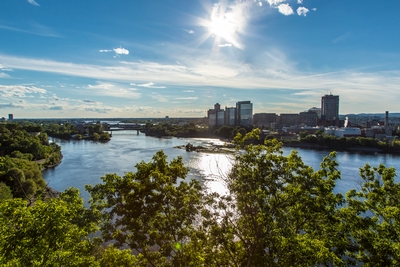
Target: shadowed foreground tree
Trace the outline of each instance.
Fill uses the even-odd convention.
[[[167,156],[160,150],[153,157],[150,163],[142,162],[136,165],[137,173],[130,172],[121,177],[115,174],[108,174],[102,178],[103,183],[95,186],[86,186],[92,197],[90,202],[93,209],[101,211],[103,215],[101,229],[105,240],[115,240],[115,247],[130,247],[136,255],[141,266],[189,266],[193,262],[198,263],[197,254],[188,243],[196,238],[196,222],[201,206],[201,189],[199,183],[194,180],[187,183],[184,179],[188,172],[188,168],[184,167],[181,156],[167,163]]]
[[[247,139],[252,139],[259,135],[256,130],[244,137],[236,137],[236,142],[244,148],[244,152],[236,154],[236,161],[226,181],[230,195],[220,197],[218,201],[210,202],[213,212],[207,214],[208,218],[202,223],[208,234],[209,242],[218,248],[210,260],[214,260],[216,266],[312,266],[316,265],[325,266],[332,264],[336,266],[345,265],[343,257],[348,242],[348,238],[339,215],[339,209],[343,203],[343,195],[333,193],[336,180],[340,178],[334,152],[325,158],[321,164],[321,169],[315,172],[312,168],[304,164],[295,150],[288,156],[283,156],[281,144],[275,140],[267,140],[264,145],[243,145]]]
[[[359,170],[363,183],[360,191],[350,190],[347,194],[347,206],[343,210],[343,214],[351,236],[352,244],[354,250],[348,252],[349,256],[364,264],[363,266],[400,266],[400,184],[394,181],[396,174],[394,167],[388,168],[381,164],[377,167],[372,167],[368,164]]]
[[[83,201],[79,196],[79,191],[76,189],[69,189],[60,195],[60,198],[54,198],[44,202],[40,200],[36,201],[33,206],[27,206],[27,201],[20,199],[7,200],[0,203],[0,262],[1,266],[96,266],[95,258],[93,255],[93,249],[96,245],[93,239],[89,238],[89,234],[94,232],[97,228],[97,223],[92,212],[83,206]]]

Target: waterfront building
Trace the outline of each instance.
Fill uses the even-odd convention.
[[[236,125],[241,126],[252,126],[253,121],[252,120],[253,108],[253,104],[249,101],[241,101],[236,103]]]
[[[14,118],[13,119],[13,114],[8,114],[8,120],[13,120]]]
[[[272,123],[276,123],[277,121],[277,114],[275,113],[255,113],[253,116],[253,125],[260,127],[272,128],[271,125]]]
[[[304,125],[311,126],[313,127],[317,125],[317,123],[318,117],[316,112],[312,111],[308,110],[310,111],[300,112],[299,115],[299,123]]]
[[[207,113],[207,115],[209,122],[209,126],[217,126],[219,120],[218,119],[218,114],[220,110],[220,105],[221,104],[217,103],[214,105],[214,109],[209,109]]]
[[[330,94],[331,95],[326,95],[322,96],[321,101],[321,116],[322,120],[334,120],[339,118],[339,96]]]
[[[234,126],[235,124],[235,120],[236,108],[234,107],[225,107],[225,125],[230,126]]]
[[[298,125],[299,123],[299,114],[291,113],[287,113],[289,114],[280,114],[279,119],[280,128],[285,127]]]

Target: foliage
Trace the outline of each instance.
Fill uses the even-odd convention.
[[[13,197],[11,190],[4,182],[0,182],[0,203],[8,199],[12,199]]]
[[[340,174],[337,170],[334,153],[325,158],[321,165],[321,169],[315,173],[311,167],[305,166],[295,150],[287,157],[282,155],[281,144],[275,140],[271,140],[262,145],[246,145],[244,153],[237,154],[236,161],[230,174],[226,180],[230,195],[223,197],[212,205],[212,210],[220,211],[211,215],[206,222],[208,231],[212,231],[210,243],[218,248],[219,257],[214,257],[215,265],[242,266],[292,266],[295,262],[297,266],[311,266],[321,264],[335,263],[335,266],[344,264],[342,259],[343,251],[347,244],[347,240],[338,216],[338,208],[343,202],[343,197],[333,192],[336,180],[340,178]],[[246,139],[255,138],[259,133],[254,131],[242,138],[237,137],[236,141],[242,145]]]
[[[400,142],[395,140],[391,141],[392,142],[380,141],[376,138],[364,137],[338,137],[331,135],[325,134],[322,130],[318,130],[315,134],[307,134],[304,132],[299,133],[300,141],[308,143],[317,144],[321,146],[326,146],[332,148],[346,148],[358,146],[363,147],[377,148],[385,152],[393,152],[397,153],[400,152]]]
[[[199,183],[193,180],[188,183],[182,180],[187,176],[188,169],[184,167],[181,156],[167,163],[165,154],[160,150],[153,157],[152,161],[148,163],[142,162],[136,165],[137,173],[127,173],[122,177],[115,174],[108,174],[102,178],[103,184],[86,187],[92,196],[91,205],[93,209],[101,211],[103,215],[101,229],[105,240],[114,240],[117,247],[127,246],[140,255],[141,262],[145,265],[158,266],[166,266],[170,264],[178,267],[180,262],[184,267],[188,265],[183,262],[190,261],[186,246],[195,231],[195,225],[196,217],[201,206],[201,189]]]
[[[0,263],[3,266],[96,266],[95,260],[92,251],[96,244],[94,241],[89,238],[89,234],[96,230],[96,223],[94,214],[83,206],[83,201],[79,196],[79,191],[76,189],[69,189],[60,195],[60,198],[55,198],[51,199],[46,202],[38,201],[32,206],[28,206],[25,200],[17,199],[0,202],[0,234],[2,238],[0,240]]]
[[[347,194],[347,207],[343,209],[343,216],[349,228],[352,242],[353,250],[348,253],[350,257],[355,258],[358,262],[362,262],[366,266],[398,266],[400,262],[400,184],[394,181],[396,174],[394,167],[388,168],[381,164],[377,167],[371,167],[368,163],[362,168],[360,168],[360,175],[364,181],[360,191],[350,190]]]
[[[40,195],[46,184],[42,176],[41,171],[36,163],[28,160],[24,159],[5,157],[0,157],[0,181],[6,184],[10,189],[14,197],[25,198],[31,200],[36,196]]]

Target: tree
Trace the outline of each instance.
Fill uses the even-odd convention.
[[[195,223],[201,207],[201,188],[199,182],[194,180],[188,182],[184,181],[189,169],[184,167],[181,156],[168,162],[165,153],[159,150],[148,163],[142,162],[136,165],[137,173],[130,172],[121,177],[115,174],[108,174],[102,177],[103,183],[85,188],[90,192],[92,198],[90,202],[92,209],[101,211],[103,215],[101,229],[105,240],[114,240],[117,247],[128,246],[135,252],[144,266],[189,266],[196,254],[190,245],[191,237],[195,235]]]
[[[361,262],[365,266],[398,266],[400,262],[400,183],[395,183],[396,170],[392,167],[388,168],[381,164],[377,167],[371,167],[368,163],[362,168],[360,168],[360,175],[364,181],[359,191],[351,190],[347,193],[347,206],[342,211],[345,222],[349,229],[353,249],[348,251],[348,256],[354,259],[354,262]]]
[[[325,158],[321,165],[321,169],[315,172],[311,167],[305,165],[295,150],[288,156],[283,156],[280,143],[275,140],[267,140],[264,145],[250,145],[244,146],[244,151],[236,155],[236,161],[226,181],[230,195],[221,197],[219,201],[214,201],[211,211],[203,224],[209,234],[209,243],[215,245],[214,254],[219,255],[213,257],[215,265],[244,266],[306,266],[335,264],[335,266],[344,265],[343,257],[348,241],[347,236],[339,216],[338,209],[343,203],[343,195],[333,193],[336,180],[340,178],[334,152]],[[242,146],[245,139],[251,139],[258,135],[256,130],[243,137],[234,138]]]
[[[52,198],[45,202],[39,200],[32,206],[27,206],[27,201],[20,199],[16,199],[5,201],[0,203],[0,234],[2,238],[0,240],[0,264],[7,266],[96,266],[97,264],[92,253],[93,248],[97,245],[95,241],[89,238],[89,234],[94,232],[97,228],[96,218],[96,214],[92,212],[83,206],[83,201],[79,196],[79,191],[76,189],[68,189],[57,198]]]

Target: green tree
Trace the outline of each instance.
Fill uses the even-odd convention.
[[[396,170],[392,167],[388,168],[381,164],[377,167],[371,167],[368,163],[362,168],[360,168],[360,175],[363,179],[363,183],[360,190],[350,190],[347,194],[347,206],[343,210],[343,215],[350,232],[352,243],[352,249],[348,251],[348,256],[363,264],[363,266],[400,266],[400,183],[395,183]]]
[[[137,173],[127,173],[122,177],[115,174],[108,174],[102,178],[104,183],[86,187],[92,198],[90,202],[93,209],[101,211],[103,215],[101,229],[105,240],[114,240],[117,247],[128,246],[136,253],[145,266],[189,266],[197,254],[190,248],[194,246],[188,245],[195,234],[195,223],[201,207],[201,188],[198,181],[193,180],[189,182],[184,181],[189,169],[184,167],[181,156],[168,162],[167,157],[161,150],[153,156],[153,160],[147,163],[143,162],[136,165]]]
[[[89,234],[94,232],[97,228],[96,218],[95,214],[83,206],[83,201],[79,196],[79,191],[76,189],[68,189],[57,198],[50,199],[45,202],[39,200],[32,206],[27,206],[27,201],[20,199],[16,199],[0,202],[0,234],[2,238],[0,240],[0,263],[3,266],[96,266],[95,258],[92,255],[92,250],[98,244],[89,238]]]
[[[344,265],[343,257],[348,241],[346,233],[337,209],[343,204],[343,195],[333,193],[336,180],[340,178],[334,153],[325,158],[321,165],[321,169],[315,172],[312,168],[304,164],[295,150],[288,156],[284,156],[281,148],[282,144],[275,140],[271,140],[262,145],[248,145],[244,147],[244,151],[236,155],[236,161],[226,181],[231,196],[221,197],[219,201],[211,202],[211,211],[218,211],[209,213],[203,225],[208,235],[209,243],[215,245],[213,258],[216,266],[285,266]],[[253,138],[259,134],[256,130],[242,138],[237,137],[235,141],[242,145],[245,139]]]

